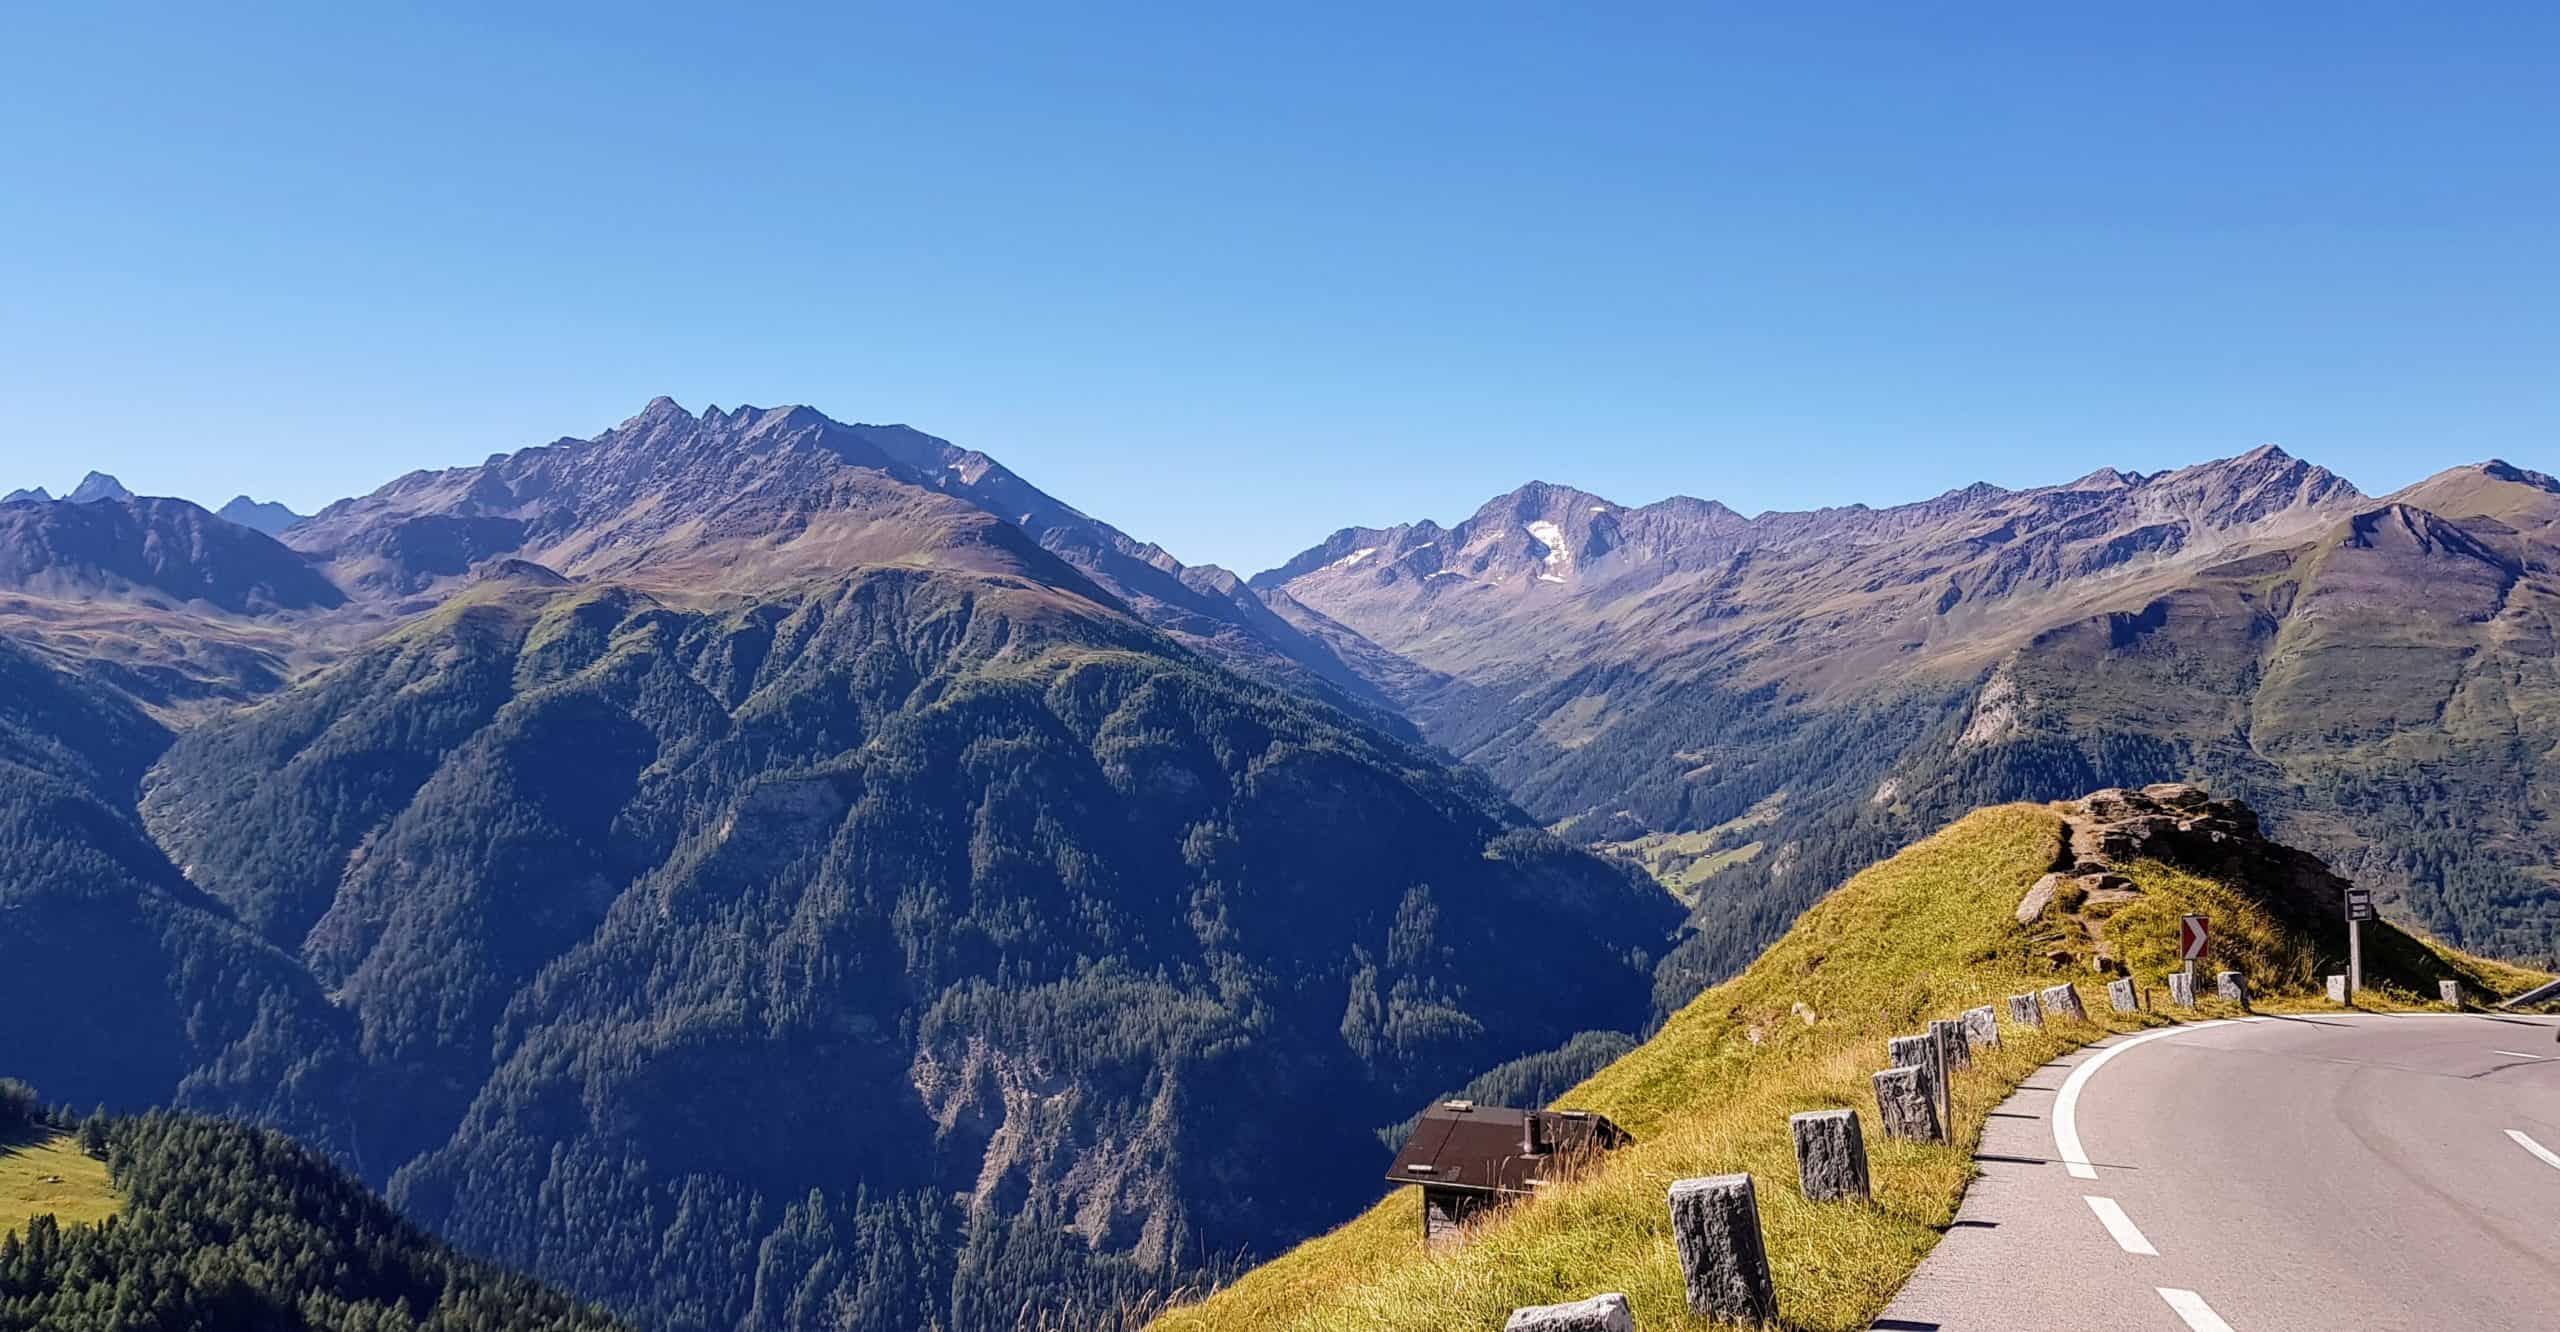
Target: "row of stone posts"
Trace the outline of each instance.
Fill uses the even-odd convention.
[[[1754,1326],[1777,1320],[1776,1297],[1750,1174],[1679,1180],[1669,1190],[1670,1219],[1690,1307],[1700,1315]],[[1950,1020],[1931,1020],[1926,1033],[1888,1040],[1890,1067],[1872,1076],[1879,1120],[1887,1137],[1926,1142],[1947,1142],[1952,1134],[1951,1073],[1972,1067],[1974,1050],[1998,1048],[2002,1040],[1996,1007],[1984,1004]],[[1803,1196],[1811,1202],[1872,1201],[1871,1173],[1859,1113],[1846,1108],[1797,1113],[1790,1118]],[[1623,1294],[1606,1294],[1575,1302],[1514,1310],[1505,1332],[1636,1332],[1632,1313]],[[2041,1030],[2049,1017],[2086,1022],[2088,1013],[2075,986],[2065,983],[2006,999],[2012,1024]],[[2129,976],[2108,984],[2110,1004],[2118,1012],[2140,1011],[2143,995]],[[2217,979],[2221,996],[2247,1006],[2246,984],[2237,972],[2223,972]],[[2192,978],[2182,972],[2171,975],[2172,1002],[2193,1006]]]
[[[2325,977],[2328,1001],[2342,1007],[2352,1006],[2350,978],[2346,975],[2332,974]],[[2440,1002],[2449,1008],[2458,1011],[2464,1008],[2464,996],[2462,982],[2458,979],[2443,979],[2438,982]]]

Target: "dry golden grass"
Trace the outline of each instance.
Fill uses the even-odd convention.
[[[13,1231],[35,1216],[51,1213],[65,1226],[96,1222],[114,1214],[122,1205],[103,1163],[83,1153],[69,1134],[0,1138],[0,1235]]]
[[[1461,1244],[1433,1254],[1421,1248],[1417,1190],[1398,1189],[1361,1217],[1266,1264],[1203,1301],[1169,1310],[1151,1326],[1161,1332],[1427,1332],[1500,1327],[1511,1308],[1623,1291],[1648,1329],[1709,1327],[1687,1311],[1667,1226],[1666,1188],[1679,1178],[1744,1171],[1754,1175],[1783,1318],[1792,1329],[1864,1328],[1933,1245],[1968,1185],[1984,1116],[2045,1061],[2108,1032],[2164,1023],[2165,1017],[2107,1012],[2101,976],[2055,973],[2051,950],[2085,939],[2071,923],[2018,927],[2012,913],[2023,891],[2055,861],[2063,826],[2051,809],[2019,805],[1981,811],[1854,878],[1820,902],[1743,974],[1700,995],[1649,1041],[1557,1102],[1607,1114],[1639,1138],[1575,1181],[1494,1215]],[[1970,1007],[2073,979],[2096,1020],[2024,1032],[2003,1022],[2004,1043],[1955,1079],[1955,1141],[1944,1146],[1888,1141],[1876,1130],[1869,1076],[1885,1062],[1884,1041]],[[2242,892],[2153,864],[2133,869],[2147,896],[2116,911],[2108,931],[2144,984],[2162,989],[2180,913],[2202,909],[2215,917],[2217,965],[2243,970],[2277,1006],[2309,985],[2313,953]],[[1863,1111],[1877,1196],[1875,1205],[1809,1204],[1800,1197],[1787,1117],[1793,1112],[1843,1106]]]

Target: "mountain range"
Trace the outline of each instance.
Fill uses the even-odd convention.
[[[1721,929],[1692,936],[1692,965],[1666,995],[1736,968],[1827,885],[1970,807],[2112,783],[2193,778],[2252,800],[2282,835],[2316,850],[2447,941],[2515,956],[2549,957],[2560,918],[2553,891],[2560,836],[2542,812],[2556,792],[2546,755],[2560,739],[2552,636],[2560,481],[2497,461],[2455,469],[2374,499],[2326,470],[2270,448],[2152,476],[2103,470],[2066,484],[2018,491],[1978,484],[1911,505],[1743,516],[1713,502],[1677,499],[1633,509],[1566,487],[1535,483],[1489,502],[1461,524],[1343,530],[1251,583],[1278,608],[1304,607],[1395,655],[1404,669],[1384,686],[1429,739],[1491,775],[1530,812],[1580,841],[1640,856]]]
[[[1023,1307],[1092,1327],[1338,1221],[1375,1191],[1378,1133],[1463,1085],[1570,1085],[1757,952],[1825,889],[1976,805],[2187,778],[2251,800],[2276,833],[2378,889],[2392,913],[2476,950],[2547,958],[2560,923],[2550,802],[2560,481],[2498,462],[2453,470],[2381,499],[2276,448],[2151,476],[2109,470],[2034,490],[1974,485],[1913,505],[1751,515],[1685,497],[1639,507],[1535,482],[1455,523],[1343,530],[1252,579],[1174,557],[1044,493],[990,457],[901,425],[844,424],[808,407],[687,410],[663,397],[611,430],[401,478],[308,516],[133,496],[109,477],[0,504],[0,1043],[54,1096],[224,1114],[291,1132],[345,1164],[441,1236],[663,1329],[1011,1327]]]
[[[1644,1021],[1650,973],[1681,913],[1640,875],[1542,831],[1481,779],[1363,715],[1359,677],[1264,613],[1238,582],[1187,570],[965,452],[902,428],[846,426],[804,409],[687,412],[661,400],[611,432],[399,481],[267,537],[175,500],[21,504],[2,508],[0,835],[17,852],[0,863],[0,1043],[48,1093],[120,1108],[165,1103],[279,1127],[339,1158],[441,1236],[666,1328],[893,1327],[1011,1328],[1026,1302],[1107,1322],[1210,1269],[1322,1227],[1368,1193],[1378,1129],[1488,1067]]]

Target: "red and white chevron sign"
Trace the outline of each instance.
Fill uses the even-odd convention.
[[[2207,948],[2209,937],[2208,918],[2198,914],[2189,914],[2181,916],[2180,937],[2180,956],[2182,960],[2196,960],[2203,956]]]

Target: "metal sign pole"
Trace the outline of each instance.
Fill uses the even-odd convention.
[[[2361,923],[2374,915],[2369,890],[2349,885],[2344,894],[2344,910],[2348,931],[2349,957],[2348,983],[2350,996],[2363,988],[2363,975],[2361,941]]]

